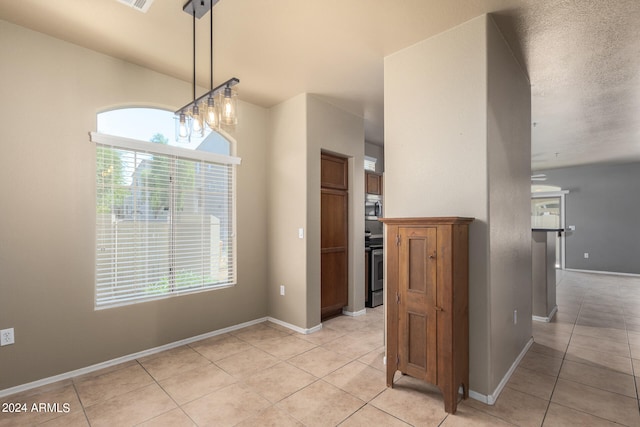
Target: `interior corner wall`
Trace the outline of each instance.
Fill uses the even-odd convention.
[[[364,254],[364,208],[361,202],[364,198],[364,128],[363,119],[330,104],[320,97],[304,93],[271,108],[270,113],[269,197],[268,209],[269,315],[304,329],[313,328],[321,324],[320,241],[320,155],[323,150],[349,157],[349,305],[346,310],[357,311],[364,309],[364,259],[360,254]],[[298,228],[304,229],[304,239],[298,237]],[[285,296],[279,294],[280,285],[285,285]]]
[[[488,68],[487,114],[488,124],[487,142],[488,150],[489,224],[490,271],[489,276],[490,290],[489,303],[491,314],[490,337],[490,367],[489,390],[495,390],[532,337],[532,304],[530,190],[531,158],[531,107],[530,84],[526,74],[514,58],[511,50],[490,16],[487,24]],[[517,323],[514,323],[514,311],[517,311]]]
[[[410,217],[453,216],[474,217],[475,221],[470,226],[469,305],[470,325],[470,389],[483,394],[489,394],[489,378],[490,308],[488,304],[488,254],[487,123],[486,17],[480,17],[386,57],[384,65],[385,129],[385,217]]]
[[[546,174],[547,178],[545,185],[554,185],[570,192],[565,196],[566,218],[565,225],[573,225],[577,229],[565,233],[566,250],[566,268],[573,269],[632,274],[640,274],[640,264],[638,256],[640,252],[640,228],[638,224],[638,213],[640,209],[640,193],[637,186],[640,181],[640,162],[623,164],[596,164],[539,171]],[[588,253],[590,258],[584,258],[584,253]]]
[[[266,159],[269,174],[267,214],[268,218],[268,303],[270,316],[301,328],[309,328],[316,325],[309,325],[307,319],[307,246],[305,242],[308,238],[307,214],[307,94],[301,94],[270,109],[269,155]],[[306,229],[307,236],[304,240],[298,238],[298,228]],[[280,295],[280,286],[285,286],[285,296]]]
[[[490,17],[484,15],[385,58],[385,217],[467,216],[476,218],[470,226],[469,271],[470,357],[470,389],[489,398],[493,396],[501,381],[531,337],[531,243],[529,209],[530,185],[530,93],[528,81]],[[513,309],[520,311],[518,325],[513,324]]]
[[[238,283],[233,287],[101,310],[94,310],[95,261],[95,145],[89,142],[88,132],[96,130],[96,114],[108,108],[128,106],[156,106],[172,111],[184,104],[191,92],[190,84],[0,20],[0,114],[10,126],[1,135],[0,178],[3,211],[0,223],[0,328],[15,328],[15,344],[0,349],[0,390],[6,389],[266,316],[267,310],[266,217],[263,212],[267,202],[267,170],[263,160],[267,157],[267,110],[239,101],[240,124],[230,135],[237,143],[237,153],[243,160],[237,171],[237,239]]]
[[[321,219],[320,215],[321,165],[321,152],[325,151],[348,158],[348,196],[348,272],[349,301],[346,310],[354,313],[364,309],[365,296],[364,281],[364,152],[364,119],[333,105],[314,95],[307,95],[308,146],[307,184],[307,285],[309,296],[307,303],[308,324],[314,326],[320,324],[321,292],[320,274],[321,270]]]

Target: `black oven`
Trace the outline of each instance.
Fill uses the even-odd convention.
[[[371,239],[368,246],[371,252],[369,259],[369,265],[367,266],[369,274],[368,275],[369,281],[367,289],[368,294],[366,300],[367,302],[366,307],[375,307],[383,304],[383,296],[384,292],[383,288],[384,272],[384,262],[382,239]]]

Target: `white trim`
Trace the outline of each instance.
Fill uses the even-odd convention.
[[[551,321],[559,308],[556,304],[549,314],[548,317],[537,316],[533,315],[532,320],[540,322],[545,322],[547,323]]]
[[[359,311],[353,312],[348,311],[344,309],[343,308],[342,314],[345,315],[353,317],[357,317],[359,316],[366,315],[366,308]]]
[[[626,276],[635,277],[640,277],[640,274],[634,273],[613,272],[609,271],[600,271],[592,270],[576,269],[567,268],[564,270],[569,271],[575,272],[590,273],[598,274],[611,275]]]
[[[174,146],[155,143],[117,136],[94,132],[90,132],[90,141],[96,143],[113,146],[119,148],[135,150],[172,156],[176,156],[191,159],[217,163],[239,165],[241,162],[241,158],[237,157],[202,151],[190,150],[185,148]]]
[[[322,329],[322,325],[321,323],[311,328],[305,329],[283,321],[272,317],[267,317],[268,321],[275,323],[279,325],[295,331],[302,334],[310,334],[318,331]]]
[[[557,197],[562,196],[569,193],[571,191],[569,190],[562,190],[558,191],[536,192],[531,192],[532,198],[540,198]]]
[[[480,393],[476,392],[472,390],[469,391],[469,397],[489,405],[494,405],[503,389],[510,378],[515,371],[517,367],[526,354],[529,349],[532,345],[534,341],[532,336],[521,352],[505,375],[492,394],[488,395],[484,395]]]
[[[540,192],[532,193],[531,199],[542,198],[549,198],[560,197],[560,223],[559,225],[561,229],[565,230],[565,232],[560,233],[559,237],[560,241],[560,259],[561,269],[565,270],[566,262],[566,232],[567,232],[571,231],[566,229],[566,205],[565,196],[571,192],[568,190],[562,190],[558,191]]]
[[[264,322],[269,321],[280,325],[301,333],[308,334],[316,331],[322,329],[322,324],[310,329],[303,329],[270,317],[264,317],[199,335],[163,345],[96,364],[86,367],[64,373],[6,389],[0,391],[0,398],[10,395],[64,380],[69,379],[143,357],[147,356],[205,339]]]

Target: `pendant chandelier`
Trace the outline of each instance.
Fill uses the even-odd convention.
[[[226,127],[234,127],[237,123],[237,91],[232,87],[239,83],[239,79],[234,77],[213,88],[213,6],[220,0],[190,0],[183,6],[183,11],[192,16],[193,26],[193,73],[192,96],[193,100],[179,109],[174,113],[178,118],[176,132],[176,140],[180,142],[189,142],[192,138],[197,139],[203,137],[207,129],[215,131],[219,130],[221,126]],[[210,91],[196,98],[196,20],[203,16],[210,11]]]

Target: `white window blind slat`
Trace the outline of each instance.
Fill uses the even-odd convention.
[[[97,215],[96,220],[96,308],[103,308],[209,289],[235,284],[236,274],[234,208],[234,165],[239,164],[239,159],[228,156],[180,149],[100,134],[91,134],[92,141],[96,142],[97,163],[96,186]]]

